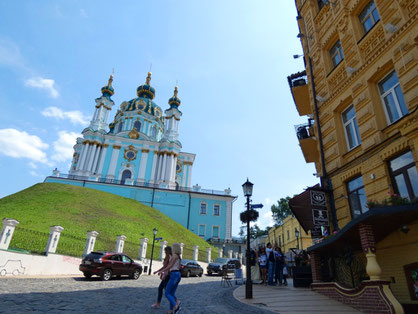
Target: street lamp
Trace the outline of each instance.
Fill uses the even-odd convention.
[[[298,229],[295,227],[295,235],[297,239],[297,248],[299,251],[299,234],[300,234]]]
[[[150,263],[149,272],[148,274],[151,275],[152,268],[153,254],[155,242],[155,237],[157,233],[158,230],[155,227],[153,230],[153,239],[152,250]]]
[[[252,283],[251,276],[250,253],[250,202],[250,198],[252,194],[253,188],[253,184],[247,179],[247,181],[242,185],[243,189],[244,196],[248,199],[246,203],[247,207],[246,211],[247,215],[246,219],[247,225],[247,242],[246,263],[246,287],[245,298],[248,299],[252,299]]]

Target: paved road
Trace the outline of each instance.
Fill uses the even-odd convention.
[[[159,310],[149,308],[156,298],[159,281],[158,277],[145,275],[136,280],[121,278],[105,282],[93,277],[90,281],[83,278],[56,278],[40,279],[18,278],[0,278],[0,313],[46,313],[70,312],[107,313],[167,313],[169,307],[168,302],[164,296]],[[224,288],[220,286],[221,277],[204,277],[182,278],[176,296],[181,300],[183,309],[180,313],[238,313],[242,314],[253,313],[272,313],[234,300],[232,293],[235,288]]]

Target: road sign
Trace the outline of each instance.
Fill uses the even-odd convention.
[[[263,208],[263,204],[254,204],[250,205],[252,209],[261,208]]]
[[[159,238],[155,238],[155,241],[160,241],[164,239],[161,237],[157,237]]]

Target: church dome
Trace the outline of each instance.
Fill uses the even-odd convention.
[[[172,107],[178,108],[179,105],[180,107],[181,101],[177,96],[178,92],[178,88],[179,87],[175,86],[174,93],[174,95],[170,98],[168,102],[171,108]]]
[[[160,117],[162,116],[162,111],[161,109],[155,102],[148,98],[142,97],[138,97],[126,102],[122,103],[121,108],[121,110],[125,112],[128,111],[135,111],[139,110],[145,113],[149,114],[153,116]]]
[[[152,72],[148,72],[148,75],[146,79],[146,83],[142,85],[140,85],[137,89],[137,93],[138,97],[151,98],[152,100],[155,96],[155,88],[154,88],[150,85],[151,77]]]
[[[114,94],[114,88],[112,86],[113,79],[113,75],[110,75],[110,77],[107,85],[101,88],[102,95],[109,98],[110,97]]]

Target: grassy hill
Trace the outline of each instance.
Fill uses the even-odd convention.
[[[116,236],[124,234],[127,238],[125,244],[124,252],[134,258],[138,257],[140,238],[147,237],[149,240],[148,244],[147,257],[150,258],[153,235],[152,231],[155,226],[158,230],[157,237],[161,237],[171,244],[175,242],[185,243],[184,258],[192,258],[192,245],[199,245],[199,259],[204,260],[206,253],[206,247],[211,247],[208,243],[176,222],[157,210],[131,199],[100,191],[87,188],[55,183],[40,183],[19,192],[0,199],[0,209],[1,217],[13,218],[20,222],[14,234],[10,247],[40,253],[44,252],[49,233],[49,227],[55,225],[64,227],[57,249],[57,253],[81,257],[84,249],[87,231],[95,230],[99,233],[94,250],[114,250],[116,240]],[[154,250],[154,258],[159,256],[159,245],[156,241],[156,246]],[[212,256],[218,253],[213,248]]]

